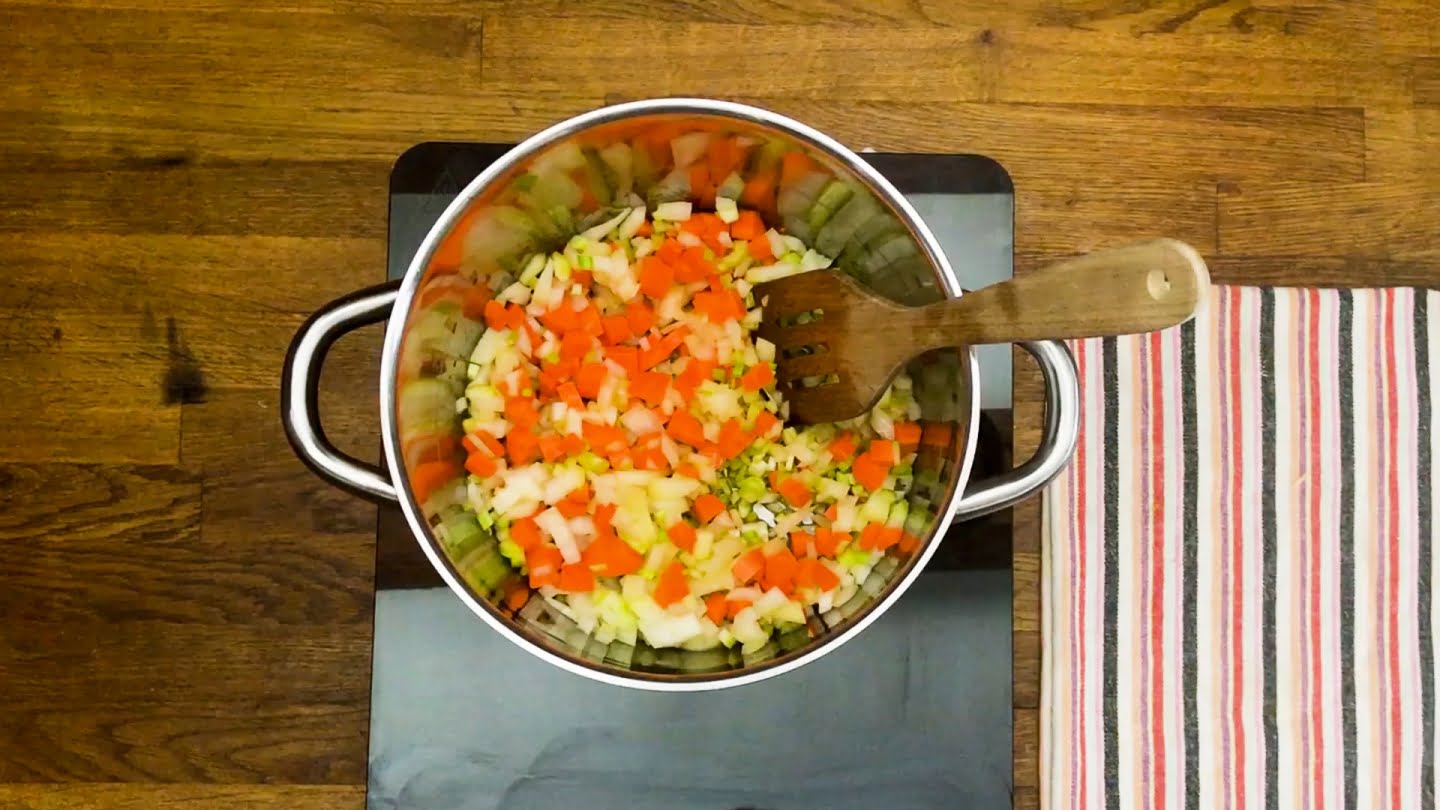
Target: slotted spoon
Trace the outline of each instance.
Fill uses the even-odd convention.
[[[953,299],[922,307],[907,307],[879,297],[838,271],[814,271],[755,286],[764,314],[758,334],[776,345],[778,389],[790,404],[790,418],[803,423],[833,422],[858,416],[872,407],[901,368],[917,355],[940,348],[1037,340],[1086,338],[1153,331],[1179,325],[1194,316],[1210,283],[1206,265],[1194,248],[1176,240],[1160,239],[1089,253]]]

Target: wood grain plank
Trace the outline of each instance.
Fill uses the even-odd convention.
[[[495,88],[525,86],[536,92],[592,96],[610,93],[631,97],[685,95],[820,98],[931,101],[983,100],[990,96],[987,62],[970,32],[921,26],[843,27],[780,25],[747,26],[716,23],[683,23],[510,15],[486,16],[482,54],[485,86]],[[610,43],[606,49],[562,55],[546,44],[580,36]],[[745,42],[747,70],[737,70],[733,52],[709,45],[718,42]],[[766,74],[766,82],[756,83],[757,70]]]
[[[1042,656],[1040,578],[1040,495],[1021,502],[1013,508],[1012,605],[1012,705],[1018,709],[1033,709],[1039,705]],[[1020,348],[1012,350],[1012,395],[1015,420],[1012,436],[1015,458],[1023,461],[1031,457],[1039,445],[1044,421],[1044,383],[1034,359]],[[1017,256],[1016,275],[1023,275],[1030,266]]]
[[[1123,188],[1140,175],[1177,182],[1358,181],[1365,178],[1365,117],[1361,108],[1255,109],[1215,107],[1153,107],[1100,104],[1057,104],[854,102],[831,99],[757,99],[768,106],[823,130],[855,148],[870,147],[879,151],[980,153],[1000,161],[1023,188],[1084,178],[1111,188]]]
[[[517,138],[574,112],[598,105],[604,94],[537,96],[520,86],[503,93],[481,88],[479,54],[482,23],[477,15],[399,14],[377,5],[348,13],[272,12],[245,7],[210,11],[70,9],[8,6],[0,14],[0,45],[7,54],[7,82],[0,90],[0,147],[32,159],[84,160],[94,158],[172,164],[203,157],[281,161],[372,158],[386,164],[413,142],[437,139]],[[233,213],[285,213],[287,206],[233,206]],[[297,194],[313,193],[300,171],[289,187]],[[313,207],[293,204],[291,210],[308,213]],[[357,221],[372,225],[384,222],[371,216]],[[236,194],[252,193],[236,182]]]
[[[189,703],[167,695],[159,682],[152,700],[112,706],[90,705],[35,709],[11,705],[0,717],[0,741],[5,741],[4,756],[0,758],[0,782],[97,782],[282,783],[356,785],[364,783],[368,707],[363,703],[263,706],[245,700]]]
[[[1018,790],[1023,789],[1034,789],[1040,786],[1039,772],[1040,748],[1039,711],[1035,709],[1017,709],[1013,713],[1014,745],[1014,788]]]
[[[169,696],[183,702],[248,702],[259,707],[325,703],[365,705],[368,700],[371,650],[368,639],[342,625],[313,623],[279,626],[272,623],[201,623],[146,619],[99,623],[71,623],[47,618],[7,622],[0,645],[3,651],[7,706],[33,710],[77,709],[77,702],[90,707],[140,705],[154,700],[158,683]]]
[[[182,359],[209,386],[275,386],[286,348],[302,320],[328,300],[380,280],[384,272],[384,244],[378,239],[324,239],[245,237],[128,236],[105,234],[0,234],[0,250],[35,280],[22,290],[4,295],[24,298],[7,330],[8,358],[0,363],[32,374],[40,366],[59,384],[79,384],[97,374],[97,363],[109,364],[101,370],[138,392],[119,401],[148,405],[159,401],[167,374]],[[248,283],[259,276],[264,284]]]
[[[0,169],[0,231],[68,231],[81,222],[85,231],[123,234],[246,235],[384,239],[387,206],[385,192],[390,163],[386,161],[274,161],[195,163],[188,157],[178,155],[139,162],[93,161],[83,165],[47,166],[40,164]]]
[[[1082,253],[1098,248],[1159,236],[1184,240],[1206,254],[1216,250],[1218,226],[1213,185],[1137,178],[1123,185],[1096,184],[1081,174],[1070,179],[1028,183],[1023,176],[1016,176],[1015,249],[1021,253]]]
[[[323,302],[384,278],[386,257],[383,237],[198,236],[180,233],[152,234],[40,231],[0,232],[0,255],[28,275],[23,291],[0,291],[0,306],[11,296],[22,297],[31,310],[65,310],[90,315],[118,311],[142,313],[148,303],[157,321],[186,309],[207,313],[234,312],[257,318],[272,314],[307,315]],[[384,189],[378,188],[369,193],[384,203]]]
[[[184,808],[188,810],[230,810],[241,807],[257,810],[333,810],[337,808],[359,808],[364,805],[365,789],[362,785],[318,786],[294,785],[228,785],[102,784],[29,785],[21,784],[0,785],[0,805],[18,810],[72,810],[76,808],[103,807],[113,810],[164,810],[168,808]]]
[[[1418,59],[1414,64],[1412,73],[1413,91],[1412,97],[1415,105],[1420,106],[1433,107],[1440,106],[1440,57]]]
[[[1369,48],[1321,49],[1339,33],[1365,30],[1339,6],[1331,7],[1339,25],[1292,26],[1290,33],[1268,27],[1222,34],[1189,24],[1183,11],[1148,23],[1128,20],[1117,4],[1080,18],[1051,6],[967,15],[954,26],[908,25],[839,28],[687,22],[677,29],[667,22],[488,15],[482,49],[484,80],[494,88],[526,84],[540,91],[656,95],[773,95],[861,100],[1066,102],[1094,96],[1099,85],[1109,103],[1169,105],[1298,106],[1351,106],[1378,100],[1408,101],[1406,59]],[[775,64],[778,72],[757,88],[747,71],[735,71],[724,52],[697,43],[745,41],[751,65]],[[591,36],[615,44],[603,54],[561,53],[542,45],[553,37],[563,42]],[[1244,59],[1251,69],[1234,71],[1232,59]],[[623,73],[608,69],[602,62],[627,64]]]
[[[1327,185],[1289,184],[1254,188],[1222,187],[1218,206],[1219,248],[1222,253],[1241,255],[1347,256],[1431,261],[1440,256],[1440,243],[1432,237],[1440,228],[1440,187],[1369,182]]]
[[[24,465],[0,464],[0,505],[4,506],[0,533],[8,550],[0,568],[7,586],[0,590],[0,613],[14,621],[49,621],[75,624],[146,620],[216,624],[263,622],[283,624],[357,623],[356,638],[363,644],[371,607],[370,576],[373,539],[357,532],[320,537],[273,519],[267,531],[218,529],[202,537],[201,479],[194,472],[167,467],[120,467],[62,464]]]

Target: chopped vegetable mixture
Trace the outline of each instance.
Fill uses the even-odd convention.
[[[805,623],[807,605],[823,612],[848,600],[888,548],[914,549],[924,515],[908,516],[905,492],[922,434],[909,378],[901,376],[869,415],[843,424],[787,428],[785,403],[775,388],[775,346],[752,336],[761,319],[751,285],[829,266],[830,260],[794,237],[767,228],[758,213],[720,195],[710,211],[694,211],[690,202],[637,203],[570,239],[561,252],[534,254],[519,272],[496,277],[481,300],[466,301],[489,325],[469,359],[467,389],[456,406],[464,415],[468,503],[482,527],[496,531],[503,556],[525,576],[504,597],[516,610],[537,595],[598,640],[698,649],[740,644],[747,653],[764,645],[774,633]]]

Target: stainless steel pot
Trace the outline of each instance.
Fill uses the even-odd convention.
[[[365,498],[399,502],[421,548],[451,589],[480,618],[530,653],[568,670],[610,684],[664,691],[713,689],[754,682],[783,673],[834,649],[878,618],[918,576],[952,521],[1002,509],[1037,492],[1067,463],[1074,447],[1078,421],[1078,387],[1073,361],[1062,343],[1025,344],[1042,369],[1047,387],[1045,431],[1038,454],[1008,474],[980,482],[969,481],[979,415],[978,374],[972,351],[963,347],[929,355],[911,367],[925,422],[950,425],[948,444],[921,448],[910,506],[931,516],[918,550],[892,554],[877,564],[854,597],[749,655],[728,649],[689,651],[597,642],[538,598],[516,611],[505,606],[502,595],[517,575],[505,565],[494,540],[458,505],[464,497],[456,402],[464,389],[466,360],[485,327],[464,294],[475,283],[604,215],[605,197],[632,191],[654,201],[691,197],[687,173],[665,165],[678,137],[693,133],[729,132],[755,141],[743,172],[773,176],[785,153],[803,153],[805,170],[782,179],[769,220],[837,258],[837,266],[894,300],[917,304],[963,293],[934,236],[903,197],[860,157],[831,138],[794,120],[752,106],[702,99],[663,99],[614,105],[564,121],[524,141],[462,190],[426,236],[402,281],[357,292],[327,305],[302,325],[291,346],[283,374],[282,417],[296,454],[322,477]],[[316,385],[329,344],[349,329],[388,319],[379,390],[385,469],[345,456],[326,441],[316,409]],[[838,198],[844,202],[816,217],[816,208]],[[452,471],[455,479],[436,487],[435,479]]]

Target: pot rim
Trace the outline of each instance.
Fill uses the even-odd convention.
[[[920,244],[948,298],[958,297],[964,291],[936,239],[911,205],[890,182],[852,150],[810,126],[768,110],[740,103],[700,98],[660,98],[611,105],[571,117],[530,136],[484,170],[461,191],[431,227],[408,266],[386,325],[380,374],[380,420],[385,459],[405,519],[422,550],[448,587],[469,609],[511,642],[547,663],[605,684],[662,692],[690,692],[716,690],[766,680],[818,659],[857,635],[893,605],[922,572],[954,518],[953,508],[969,479],[976,450],[980,412],[979,373],[973,349],[967,349],[970,411],[964,451],[932,530],[902,576],[891,581],[884,596],[848,621],[850,626],[795,656],[730,672],[653,676],[642,673],[620,674],[599,664],[551,650],[539,637],[527,633],[471,592],[437,544],[422,516],[406,477],[395,415],[398,362],[405,327],[418,287],[434,251],[468,205],[491,183],[551,144],[591,127],[642,115],[717,115],[777,129],[840,162],[888,204]]]

